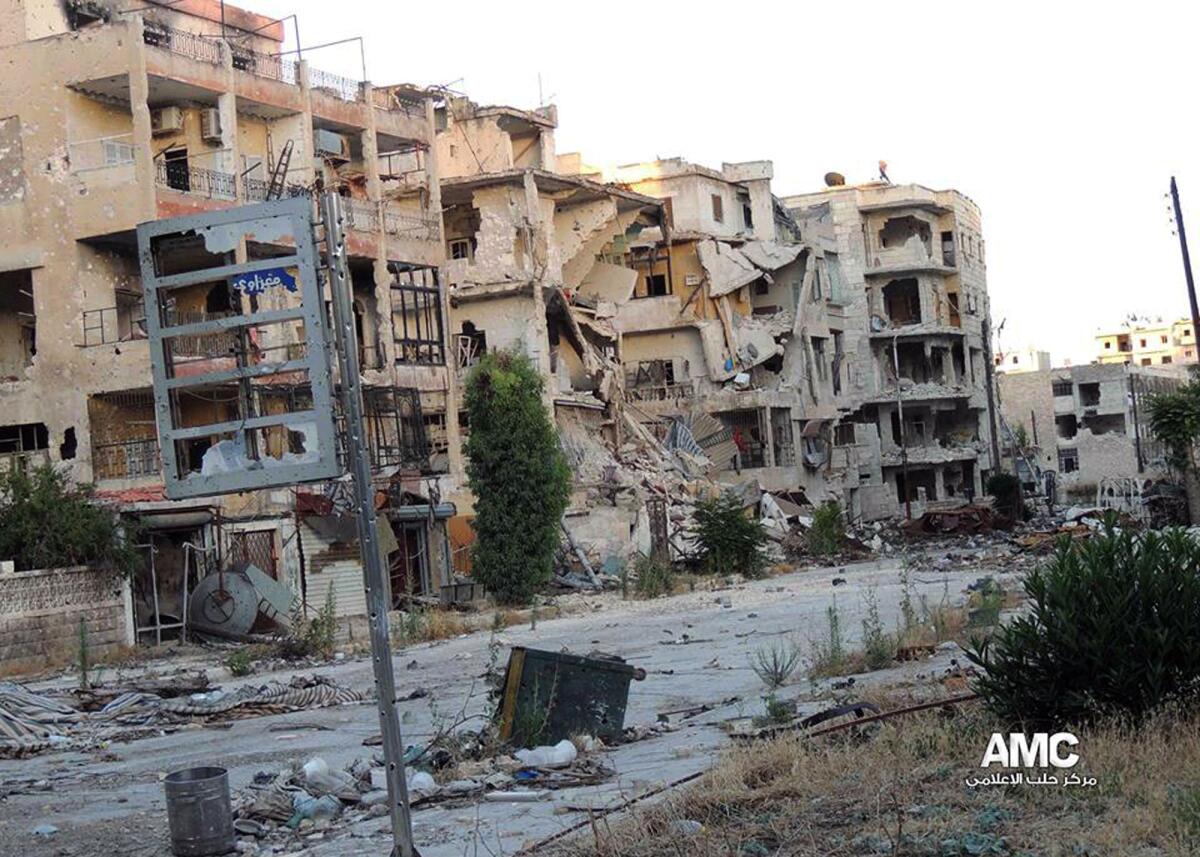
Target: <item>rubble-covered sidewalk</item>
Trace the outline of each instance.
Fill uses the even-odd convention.
[[[479,794],[418,804],[413,815],[416,840],[424,855],[460,855],[477,840],[508,853],[578,822],[587,807],[602,807],[710,766],[716,750],[728,743],[722,722],[760,712],[762,687],[750,666],[750,654],[763,642],[789,633],[802,642],[814,636],[835,593],[851,643],[857,634],[867,592],[873,587],[884,623],[894,626],[899,617],[901,559],[886,560],[806,571],[738,585],[725,591],[698,591],[654,601],[622,601],[613,592],[594,597],[592,612],[508,629],[494,636],[484,631],[443,642],[409,647],[397,657],[397,685],[406,742],[421,746],[460,719],[486,716],[490,709],[483,678],[497,650],[503,658],[512,644],[582,653],[594,650],[612,652],[648,673],[631,688],[626,724],[644,739],[585,754],[606,773],[598,782],[550,789],[524,788],[544,795],[482,800]],[[44,753],[26,759],[0,759],[0,853],[69,855],[103,853],[168,854],[162,776],[189,766],[217,764],[229,768],[231,787],[240,800],[257,778],[262,785],[318,757],[331,772],[369,768],[377,748],[369,746],[379,727],[373,706],[337,705],[249,719],[221,720],[176,733],[78,751]],[[357,812],[335,823],[311,823],[290,835],[260,838],[249,831],[238,836],[251,853],[376,854],[385,849],[387,820]],[[916,592],[937,599],[945,589],[956,596],[982,573],[995,572],[1003,551],[973,553],[916,577]],[[369,660],[350,658],[318,671],[340,686],[363,692],[371,687]],[[225,692],[290,680],[286,673],[221,682]],[[920,662],[896,669],[928,677],[934,670]],[[32,832],[44,824],[59,831],[43,838]],[[801,713],[820,709],[824,700],[800,704]]]

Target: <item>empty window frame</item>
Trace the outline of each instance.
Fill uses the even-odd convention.
[[[649,274],[646,278],[647,297],[666,296],[671,294],[670,284],[666,274]]]
[[[1079,471],[1079,457],[1077,449],[1058,449],[1059,470],[1063,473],[1069,473]]]
[[[452,239],[448,243],[448,255],[451,260],[464,259],[470,260],[473,256],[472,249],[472,240],[469,238]]]
[[[852,446],[856,444],[855,431],[855,425],[851,422],[840,422],[834,428],[834,445],[840,447]]]
[[[713,220],[717,223],[724,223],[723,200],[721,196],[717,194],[711,194],[711,201]]]
[[[430,268],[409,268],[395,267],[393,271],[391,293],[393,320],[393,337],[396,348],[396,362],[402,364],[445,365],[445,342],[437,270]]]
[[[1073,383],[1069,380],[1054,380],[1052,383],[1052,394],[1056,397],[1062,397],[1073,396]]]

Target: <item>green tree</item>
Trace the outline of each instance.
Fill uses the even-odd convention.
[[[746,515],[741,499],[733,493],[727,493],[719,496],[698,501],[693,514],[693,533],[699,547],[699,559],[704,570],[716,574],[740,573],[750,578],[763,577],[766,571],[767,559],[765,548],[768,537],[760,521]]]
[[[538,588],[551,580],[555,554],[560,538],[560,523],[571,491],[571,472],[560,447],[555,428],[542,399],[542,379],[527,356],[511,352],[488,353],[472,371],[465,386],[470,432],[465,448],[469,485],[475,496],[473,574],[498,600],[508,603],[528,603]]]
[[[91,502],[89,486],[75,485],[68,476],[48,464],[34,469],[13,469],[0,476],[0,558],[15,560],[17,570],[66,567],[84,565],[114,569],[127,575],[141,566],[140,554],[130,541],[130,534],[115,512]]]
[[[1200,476],[1197,472],[1195,448],[1200,432],[1200,382],[1194,380],[1186,383],[1174,391],[1158,393],[1150,397],[1147,406],[1148,421],[1151,433],[1166,446],[1170,463],[1183,477],[1187,495],[1189,518],[1192,523],[1200,523]]]

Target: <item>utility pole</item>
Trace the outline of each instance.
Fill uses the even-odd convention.
[[[896,379],[896,399],[900,429],[902,475],[904,486],[905,516],[907,521],[912,519],[911,506],[911,487],[909,479],[908,460],[906,437],[906,429],[904,420],[901,381],[898,359],[898,341],[899,331],[892,336],[893,356]]]
[[[1200,310],[1198,306],[1183,217],[1181,210],[1176,180],[1173,175],[1170,180],[1170,190],[1183,264],[1190,305],[1192,324],[1192,332],[1194,341],[1200,343]],[[1200,361],[1200,352],[1197,352],[1197,360]]]
[[[367,452],[357,344],[350,294],[347,253],[342,228],[341,199],[336,193],[324,193],[321,197],[321,216],[324,227],[334,325],[334,336],[340,372],[340,389],[345,425],[345,444],[355,495],[357,525],[368,613],[374,675],[377,693],[390,813],[394,844],[392,857],[414,857],[411,818],[403,760],[404,747],[395,702],[396,694],[388,625],[388,608],[383,563],[378,536],[373,486]]]

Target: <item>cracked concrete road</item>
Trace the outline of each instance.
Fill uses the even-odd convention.
[[[601,785],[552,792],[551,799],[532,803],[479,802],[471,805],[417,807],[413,813],[415,841],[424,857],[513,853],[528,844],[576,823],[583,815],[566,807],[602,806],[710,766],[728,741],[717,722],[759,712],[761,685],[749,664],[750,653],[765,641],[791,634],[804,643],[825,633],[827,608],[836,597],[847,642],[858,638],[867,589],[874,587],[884,627],[896,627],[901,593],[898,559],[801,571],[716,592],[698,591],[659,600],[623,602],[609,595],[594,598],[595,610],[504,630],[499,636],[504,644],[585,653],[601,649],[646,669],[649,677],[631,685],[626,724],[654,723],[658,712],[738,697],[742,699],[687,721],[678,731],[604,751],[618,775]],[[116,759],[80,752],[51,753],[24,760],[0,760],[0,784],[15,778],[51,779],[53,792],[10,796],[0,802],[0,854],[61,855],[121,854],[130,857],[170,854],[161,777],[165,772],[197,765],[226,766],[234,791],[245,786],[256,773],[319,755],[338,768],[375,751],[361,742],[378,731],[375,706],[366,704],[238,721],[227,728],[201,728],[109,747]],[[486,693],[481,677],[488,665],[488,631],[440,642],[410,646],[394,655],[399,698],[423,687],[430,696],[401,704],[405,742],[415,743],[433,736],[440,718],[486,713]],[[290,849],[314,855],[375,855],[388,852],[386,819],[375,819],[299,839]],[[975,563],[957,562],[948,570],[914,575],[914,590],[936,604],[947,590],[952,601],[961,601],[964,586],[985,572]],[[359,690],[372,687],[369,660],[358,657],[315,670]],[[31,833],[40,824],[54,824],[59,832],[46,840]],[[808,683],[797,677],[783,695],[800,693]],[[254,682],[293,674],[283,671],[245,679]],[[677,644],[684,634],[706,642]],[[302,728],[315,722],[332,731]],[[804,704],[816,711],[822,702]]]

